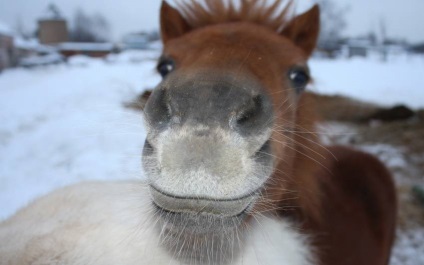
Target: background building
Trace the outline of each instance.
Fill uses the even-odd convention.
[[[40,44],[55,44],[65,42],[67,42],[69,37],[67,22],[62,16],[56,6],[50,5],[48,9],[46,14],[38,21],[38,36]]]
[[[14,42],[13,31],[8,28],[7,26],[0,23],[0,72],[6,68],[8,68],[16,65],[16,55],[14,47]]]

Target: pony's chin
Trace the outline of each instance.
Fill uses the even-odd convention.
[[[159,206],[153,202],[156,212],[159,217],[159,223],[163,231],[164,228],[167,232],[171,232],[179,233],[184,232],[185,234],[198,235],[214,233],[224,233],[228,231],[236,229],[242,225],[242,224],[248,216],[248,210],[250,205],[243,211],[230,216],[203,212],[176,212],[167,210]]]

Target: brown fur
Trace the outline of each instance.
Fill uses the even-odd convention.
[[[331,265],[365,264],[382,265],[388,263],[394,232],[396,209],[395,193],[390,175],[382,164],[372,156],[346,148],[338,147],[327,148],[321,145],[315,132],[316,119],[312,99],[305,93],[298,97],[290,90],[285,73],[293,66],[305,66],[308,58],[315,47],[319,31],[319,8],[316,6],[306,13],[291,20],[288,18],[291,2],[279,13],[277,11],[282,2],[277,0],[272,6],[263,5],[265,1],[255,0],[242,0],[240,9],[236,9],[231,1],[215,0],[205,0],[204,5],[192,0],[187,3],[177,2],[180,10],[175,9],[164,2],[162,9],[162,37],[165,44],[163,56],[174,58],[178,71],[184,72],[205,67],[219,69],[233,73],[235,77],[250,74],[260,80],[267,93],[272,96],[275,114],[273,133],[271,140],[272,154],[276,157],[275,172],[267,184],[263,200],[256,206],[256,211],[273,211],[284,218],[291,218],[298,221],[300,226],[314,238],[320,264]]]
[[[322,222],[318,223],[313,221],[304,223],[304,229],[315,236],[315,243],[318,247],[320,264],[341,264],[345,265],[368,264],[376,265],[389,263],[391,247],[394,239],[394,232],[396,216],[396,199],[393,181],[390,174],[381,162],[371,155],[361,152],[355,151],[345,147],[337,146],[329,148],[335,157],[329,157],[326,164],[331,173],[322,168],[314,176],[320,180],[321,190],[323,195],[321,199],[322,206]]]

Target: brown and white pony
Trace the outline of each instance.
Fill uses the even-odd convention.
[[[161,30],[164,47],[157,69],[164,79],[152,93],[145,107],[148,134],[143,153],[143,163],[149,182],[90,183],[62,189],[38,200],[0,225],[0,264],[194,264],[379,265],[388,264],[394,233],[396,210],[395,192],[390,174],[378,160],[370,155],[343,147],[324,147],[317,140],[313,104],[304,90],[310,80],[307,61],[315,46],[319,30],[319,8],[315,6],[307,12],[290,20],[288,16],[290,7],[281,8],[280,0],[269,6],[260,0],[242,0],[236,8],[231,1],[207,0],[200,3],[193,1],[178,2],[178,9],[164,2],[161,9]]]

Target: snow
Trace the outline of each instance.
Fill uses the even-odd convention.
[[[153,50],[157,49],[158,50],[162,49],[163,45],[161,41],[156,41],[151,43],[150,42],[149,48]]]
[[[111,43],[86,43],[68,42],[64,42],[66,43],[61,43],[57,45],[58,49],[62,51],[66,51],[71,50],[71,51],[75,50],[82,51],[112,51],[114,47],[115,46]]]
[[[67,60],[67,64],[73,66],[88,66],[94,63],[101,63],[101,61],[97,59],[90,57],[86,55],[76,55],[69,57]]]
[[[0,35],[12,36],[14,35],[14,31],[8,26],[0,21]]]
[[[126,50],[119,54],[110,54],[106,57],[106,61],[107,61],[111,63],[139,63],[143,62],[147,60],[157,60],[158,56],[157,50]]]
[[[388,106],[399,104],[406,104],[413,108],[424,108],[424,89],[422,89],[422,76],[424,72],[424,57],[414,56],[397,56],[389,59],[387,63],[374,59],[357,58],[349,59],[341,59],[336,62],[326,59],[315,59],[310,62],[310,67],[315,83],[313,90],[320,93],[332,95],[337,94],[345,95],[369,102],[373,102],[381,105]]]
[[[143,178],[141,163],[141,149],[146,135],[141,114],[132,110],[124,108],[124,103],[132,100],[145,89],[153,87],[161,80],[154,70],[159,51],[127,51],[121,54],[108,56],[106,60],[88,58],[84,56],[71,57],[69,63],[32,68],[5,70],[0,77],[0,220],[9,216],[35,198],[65,185],[88,180],[104,180],[137,179]],[[386,64],[375,60],[356,59],[331,61],[322,59],[312,59],[311,68],[316,81],[313,90],[327,94],[341,94],[384,105],[404,103],[416,108],[424,106],[424,90],[417,87],[422,84],[421,76],[424,71],[424,58],[391,58]],[[418,253],[414,242],[424,241],[424,231],[416,229],[412,234],[400,234],[394,251],[395,257],[392,264],[421,264],[424,258]],[[404,167],[406,156],[401,150],[386,145],[368,145],[361,148],[380,156],[393,168]],[[324,134],[327,142],[331,142],[331,137],[338,137],[340,142],[348,143],[352,136],[352,129],[334,125]]]
[[[62,186],[86,180],[101,179],[125,179],[142,177],[140,154],[145,135],[141,114],[123,108],[123,103],[132,99],[146,87],[151,87],[158,83],[159,78],[154,71],[156,61],[146,61],[141,64],[107,64],[100,61],[83,68],[64,65],[35,68],[31,70],[18,69],[5,71],[0,77],[0,171],[0,220],[10,215],[36,197]]]
[[[405,152],[402,149],[385,144],[370,144],[366,145],[362,145],[360,148],[364,151],[368,153],[373,154],[380,158],[384,162],[386,166],[392,169],[398,169],[403,168],[408,166],[408,164],[404,155]]]
[[[417,265],[424,264],[424,249],[421,242],[424,242],[424,228],[418,228],[413,230],[405,231],[401,234],[398,233],[396,240],[396,246],[393,250],[391,262],[391,265]],[[422,249],[418,251],[417,249]]]
[[[14,39],[14,43],[15,47],[20,49],[27,50],[35,50],[41,46],[38,40],[36,39],[31,39],[27,40],[21,37],[15,37]]]
[[[14,39],[14,46],[19,49],[22,50],[30,51],[36,53],[45,55],[50,54],[57,53],[57,48],[53,46],[40,44],[38,40],[39,39],[33,38],[29,39],[25,39],[19,36],[15,36]]]
[[[45,65],[56,64],[60,63],[64,61],[64,59],[62,55],[58,53],[49,53],[51,54],[41,55],[35,55],[27,57],[24,58],[19,61],[19,65],[25,67],[32,67]]]

